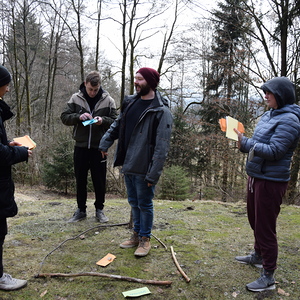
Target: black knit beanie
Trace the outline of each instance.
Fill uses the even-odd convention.
[[[0,87],[1,87],[7,84],[11,81],[11,76],[7,69],[1,65],[0,66]]]

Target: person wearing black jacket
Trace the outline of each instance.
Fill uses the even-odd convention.
[[[1,99],[9,90],[9,84],[11,80],[11,76],[7,69],[0,65],[0,289],[5,290],[15,290],[26,286],[27,280],[17,279],[6,273],[3,273],[3,261],[2,257],[3,253],[3,246],[6,234],[7,234],[7,218],[15,216],[18,212],[18,208],[14,198],[14,184],[12,178],[12,174],[11,165],[28,160],[28,157],[32,155],[32,151],[25,147],[21,147],[19,143],[13,141],[9,142],[7,138],[6,131],[3,122],[9,119],[13,116],[9,106]]]
[[[153,208],[153,200],[155,187],[160,177],[168,152],[173,119],[167,102],[156,89],[159,82],[160,76],[158,72],[151,68],[141,68],[136,72],[135,81],[135,86],[137,94],[128,96],[123,101],[121,113],[108,130],[101,140],[99,148],[105,159],[109,147],[118,139],[118,143],[114,166],[122,166],[122,171],[124,175],[128,197],[128,201],[131,206],[134,226],[132,238],[120,244],[120,248],[130,248],[137,247],[134,256],[146,256],[149,252],[151,248],[150,241],[154,213]]]

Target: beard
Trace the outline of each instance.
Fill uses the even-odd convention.
[[[146,85],[135,85],[135,88],[139,87],[140,89],[140,91],[136,94],[139,96],[143,96],[147,95],[150,91],[151,89],[149,85],[148,86],[148,82]]]

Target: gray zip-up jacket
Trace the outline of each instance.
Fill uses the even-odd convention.
[[[96,104],[94,109],[91,112],[89,105],[84,97],[83,93],[80,91],[72,95],[69,101],[68,101],[66,109],[62,112],[61,117],[63,124],[70,126],[74,126],[73,131],[73,137],[76,142],[74,146],[91,149],[90,148],[98,149],[99,144],[100,140],[109,127],[112,123],[117,117],[116,105],[114,100],[107,92],[102,90],[102,94],[99,100]],[[86,126],[83,126],[82,122],[79,118],[81,114],[86,112],[94,117],[98,116],[102,117],[102,125],[96,125],[94,124]]]
[[[138,99],[136,95],[128,96],[124,99],[121,112],[119,116],[110,127],[101,140],[98,148],[102,151],[107,152],[109,147],[111,147],[115,140],[118,139],[118,144],[115,159],[114,166],[123,166],[121,171],[125,174],[140,175],[145,176],[146,181],[153,184],[157,183],[161,174],[168,152],[173,120],[173,118],[167,104],[167,100],[162,97],[160,93],[156,90],[156,96],[149,107],[142,113],[132,133],[127,149],[124,149],[124,136],[126,112],[133,102]]]

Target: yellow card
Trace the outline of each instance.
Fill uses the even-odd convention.
[[[96,264],[100,266],[104,267],[111,263],[116,257],[115,255],[108,253],[106,256],[99,260]]]
[[[237,129],[238,129],[238,120],[235,119],[229,116],[227,116],[226,119],[226,137],[227,137],[236,141],[238,141],[238,135],[235,133],[234,128]]]

